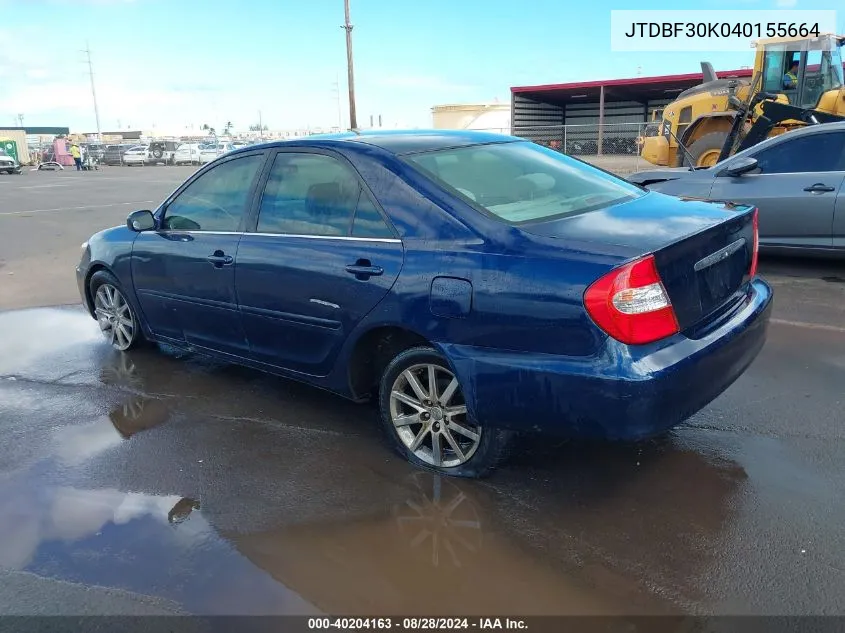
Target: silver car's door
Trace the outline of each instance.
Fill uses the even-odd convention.
[[[827,132],[820,130],[809,134],[785,135],[783,139],[749,155],[758,160],[759,168],[756,172],[737,177],[721,176],[715,177],[709,197],[756,205],[759,209],[760,245],[805,248],[832,248],[833,241],[834,210],[838,192],[845,178],[845,131]]]

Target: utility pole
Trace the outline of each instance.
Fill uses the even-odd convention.
[[[263,127],[262,114],[261,110],[258,111],[259,121],[259,138],[263,138]]]
[[[103,141],[100,125],[99,113],[95,88],[93,68],[91,59],[90,48],[86,41],[86,49],[82,52],[86,53],[90,79],[94,108],[98,139],[101,144]]]
[[[350,22],[350,15],[349,0],[344,0],[345,18],[345,23],[342,27],[346,32],[347,65],[348,73],[349,109],[350,121],[350,129],[357,129],[357,121],[354,88],[354,77],[352,47],[352,39],[351,34],[353,27]]]
[[[23,124],[24,114],[21,113],[17,115],[20,127],[23,127]]]

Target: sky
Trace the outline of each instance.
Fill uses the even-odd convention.
[[[0,127],[16,125],[22,113],[24,126],[69,126],[74,133],[97,130],[85,48],[90,48],[102,132],[120,129],[198,130],[204,123],[221,130],[229,120],[237,132],[261,121],[272,129],[296,129],[348,125],[345,36],[342,28],[344,0],[0,0]],[[667,1],[489,0],[350,0],[358,125],[367,128],[370,116],[390,127],[424,127],[431,124],[431,106],[448,103],[509,102],[511,86],[697,72],[704,57],[719,71],[753,65],[753,51],[726,53],[612,53],[609,36],[612,9],[665,10]],[[812,0],[677,0],[672,9],[836,9],[835,3]],[[838,32],[845,33],[845,10],[837,14]]]

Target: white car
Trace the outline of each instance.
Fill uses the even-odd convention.
[[[124,153],[122,159],[123,163],[128,166],[135,165],[145,165],[149,158],[147,146],[133,146]]]
[[[202,148],[200,151],[200,163],[205,164],[210,162],[222,155],[235,149],[231,142],[219,142],[221,143],[211,144]]]
[[[173,162],[177,165],[181,165],[186,164],[191,165],[196,164],[200,164],[201,145],[197,143],[184,143],[179,145],[174,154]]]

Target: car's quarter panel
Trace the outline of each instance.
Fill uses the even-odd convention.
[[[532,256],[501,253],[504,249],[474,241],[453,242],[405,239],[405,263],[401,274],[391,290],[374,311],[366,317],[345,344],[330,380],[331,388],[345,393],[348,388],[349,361],[357,343],[370,330],[387,326],[406,329],[438,346],[442,343],[514,350],[518,353],[558,354],[576,357],[596,354],[606,338],[586,314],[583,307],[583,293],[591,282],[634,255],[634,251],[620,247],[571,242],[529,237]],[[510,227],[515,236],[519,230]]]
[[[236,285],[242,318],[253,359],[285,369],[319,376],[328,374],[345,339],[358,323],[387,294],[400,272],[403,261],[403,247],[398,239],[365,239],[251,234],[247,232],[241,241],[238,253]],[[356,275],[351,267],[362,263],[383,269],[380,274],[369,276]]]

